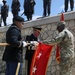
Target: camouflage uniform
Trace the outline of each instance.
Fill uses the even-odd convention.
[[[74,38],[72,33],[66,28],[61,32],[60,32],[56,38],[51,40],[44,40],[43,43],[53,44],[58,43],[60,46],[60,59],[61,57],[60,61],[61,60],[59,65],[60,67],[60,75],[73,75],[71,74],[71,70],[72,66],[71,68],[72,64],[72,60],[74,57]]]

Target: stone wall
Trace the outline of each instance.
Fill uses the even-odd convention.
[[[39,36],[41,40],[50,39],[55,37],[58,33],[56,30],[57,21],[58,23],[60,20],[60,14],[57,14],[59,15],[48,17],[42,18],[32,21],[25,22],[25,24],[22,30],[22,37],[24,38],[27,36],[25,35],[30,35],[31,34],[33,30],[32,27],[34,26],[38,26],[42,27],[42,30],[40,36]],[[55,59],[55,52],[56,54],[55,50],[55,48],[52,52],[51,56],[47,69],[47,75],[59,75],[59,69],[60,71],[59,66]],[[64,13],[65,18],[66,26],[73,34],[75,37],[75,12],[67,12],[69,13]],[[4,50],[5,47],[0,46],[0,75],[6,75],[4,74],[5,72],[5,63],[6,62],[2,61],[2,57]],[[7,30],[9,26],[5,26],[7,27],[1,27],[0,30],[0,42],[5,42],[5,35]],[[25,75],[26,72],[25,67],[26,69],[25,65],[26,67],[25,63],[25,59],[23,62],[22,75]],[[73,68],[73,74],[75,70],[75,65]],[[23,52],[25,56],[25,47],[24,49],[24,52]]]

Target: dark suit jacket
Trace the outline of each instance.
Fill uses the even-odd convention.
[[[9,27],[8,31],[6,33],[6,42],[10,44],[11,45],[6,46],[3,56],[3,60],[6,61],[18,62],[22,62],[22,49],[23,51],[22,46],[23,46],[21,40],[22,39],[21,36],[21,32],[19,28],[15,25],[13,23],[13,25]]]
[[[27,17],[29,14],[34,14],[34,9],[35,1],[33,0],[25,0],[24,3],[24,12]]]
[[[26,60],[31,60],[35,50],[32,50],[32,45],[28,45],[26,48],[26,52],[25,57]],[[31,35],[26,37],[26,41],[28,42],[33,41],[37,41],[37,39],[32,33]]]

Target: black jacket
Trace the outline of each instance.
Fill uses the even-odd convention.
[[[28,45],[26,48],[26,52],[25,57],[26,60],[31,60],[35,50],[32,50],[32,45]],[[26,41],[28,42],[33,41],[37,41],[37,39],[32,33],[31,35],[26,37]]]
[[[19,28],[14,24],[13,25],[9,27],[8,31],[6,33],[6,42],[10,44],[11,45],[6,46],[5,51],[3,55],[3,60],[6,61],[18,62],[22,62],[22,45],[23,47],[22,43],[21,38],[22,40],[21,36],[21,32]]]
[[[25,0],[24,3],[24,12],[26,16],[30,14],[34,14],[34,7],[36,3],[35,4],[35,0]]]

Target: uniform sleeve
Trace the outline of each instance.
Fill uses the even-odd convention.
[[[21,40],[20,42],[18,38],[19,36],[19,31],[15,28],[13,28],[9,30],[6,36],[7,38],[7,43],[8,43],[12,46],[17,47],[21,46],[22,42],[21,44]]]
[[[30,41],[30,36],[28,34],[26,37],[26,41]]]
[[[62,32],[58,34],[58,36],[53,39],[48,40],[44,40],[43,43],[50,44],[57,44],[61,42],[64,38],[65,34],[66,33]]]

